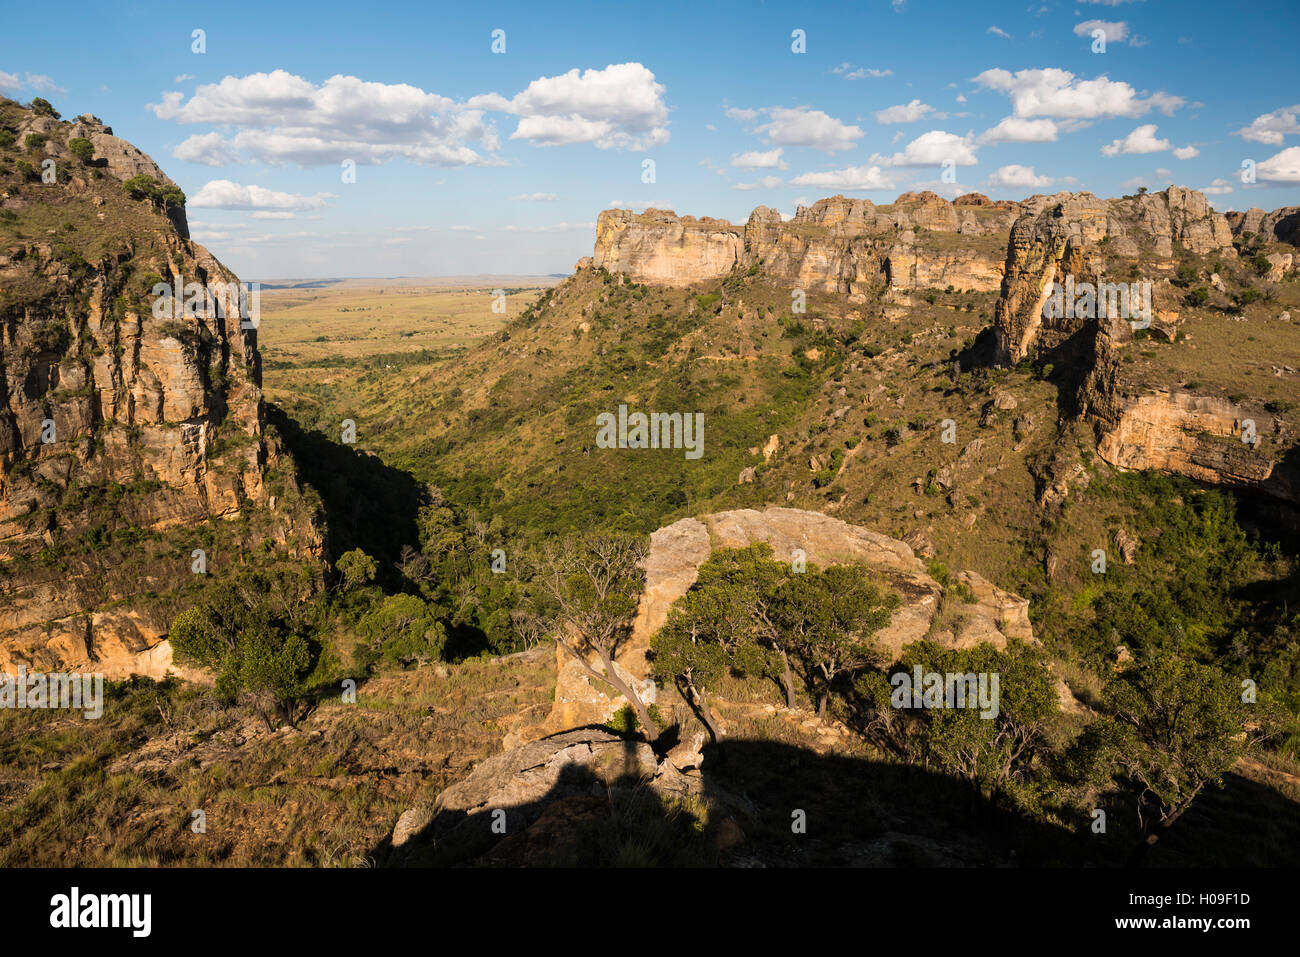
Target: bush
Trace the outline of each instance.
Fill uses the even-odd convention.
[[[155,205],[164,209],[171,207],[184,207],[186,200],[184,193],[176,185],[164,185],[148,175],[141,174],[131,178],[123,183],[123,189],[133,200],[148,199]]]
[[[1205,287],[1198,287],[1190,292],[1187,297],[1188,304],[1195,306],[1202,306],[1208,301],[1209,295],[1209,290]]]
[[[45,99],[40,97],[35,97],[31,102],[31,110],[36,114],[50,117],[57,120],[61,118],[60,114],[55,110],[50,102]]]
[[[69,151],[78,159],[83,163],[88,163],[94,158],[94,148],[92,142],[85,138],[77,137],[69,140],[68,145]]]
[[[0,148],[8,148],[13,146],[16,141],[16,137],[13,131],[6,129],[0,129]]]
[[[42,134],[33,132],[27,134],[24,140],[25,147],[29,150],[39,150],[45,145],[47,138]]]

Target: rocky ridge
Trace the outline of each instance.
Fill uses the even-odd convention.
[[[193,573],[189,554],[123,571],[96,560],[96,548],[117,541],[144,541],[214,519],[233,520],[261,508],[270,515],[269,538],[313,554],[321,549],[319,530],[274,508],[276,491],[267,478],[281,470],[280,496],[295,493],[292,464],[265,428],[256,328],[240,319],[238,278],[188,235],[183,206],[164,207],[126,195],[122,181],[141,175],[174,186],[154,162],[91,116],[65,123],[8,104],[1,122],[47,137],[41,151],[62,171],[54,184],[0,175],[0,331],[0,584],[0,668],[93,668],[115,678],[137,673],[161,677],[171,666],[166,614],[139,594],[164,591]],[[152,287],[157,283],[201,283],[215,294],[187,315],[154,317]],[[95,158],[86,164],[70,155],[67,141],[84,136],[95,146]],[[67,224],[58,231],[37,226],[52,211]]]

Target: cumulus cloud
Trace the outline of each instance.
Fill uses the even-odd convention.
[[[663,100],[665,87],[656,81],[654,73],[640,63],[631,62],[582,71],[576,68],[558,76],[538,78],[509,100],[495,93],[471,97],[466,106],[513,114],[520,118],[511,140],[527,140],[540,147],[589,143],[601,149],[643,150],[669,142],[668,109]]]
[[[769,151],[751,151],[732,155],[730,164],[733,168],[744,169],[785,169],[789,167],[781,158],[783,150],[779,147]]]
[[[1003,119],[998,124],[981,134],[977,141],[981,144],[1008,142],[1056,142],[1058,130],[1057,124],[1052,119],[1027,119],[1011,116]]]
[[[238,161],[238,155],[235,149],[226,142],[220,133],[214,132],[192,135],[173,150],[172,154],[176,159],[212,167],[222,167]]]
[[[762,188],[771,189],[779,186],[782,182],[780,177],[774,175],[770,175],[761,178],[757,181],[752,183],[741,183],[735,184],[733,188],[737,190],[748,191]]]
[[[0,91],[9,92],[17,92],[21,87],[21,81],[18,75],[0,71]]]
[[[875,117],[880,124],[888,124],[913,122],[922,118],[929,112],[933,112],[934,108],[923,103],[918,99],[914,99],[906,104],[896,105],[876,112]]]
[[[1036,175],[1033,167],[1016,164],[1010,164],[1000,168],[990,176],[987,184],[991,187],[1024,188],[1041,188],[1049,186],[1053,181],[1052,177]]]
[[[1007,94],[1011,101],[1014,115],[1018,117],[1052,117],[1061,119],[1084,120],[1119,117],[1137,117],[1157,109],[1169,116],[1186,102],[1183,98],[1159,92],[1143,99],[1129,83],[1111,80],[1104,76],[1091,80],[1077,79],[1073,73],[1057,68],[1021,70],[1015,73],[1002,69],[995,68],[981,72],[973,81],[986,88]]]
[[[26,86],[40,93],[51,95],[62,95],[67,91],[58,85],[49,76],[27,72],[24,76]]]
[[[956,166],[976,165],[977,159],[969,138],[934,129],[918,137],[906,145],[903,151],[889,156],[876,154],[871,157],[870,162],[890,167],[939,166],[949,162]]]
[[[252,210],[294,210],[317,209],[326,206],[328,200],[335,198],[335,194],[319,193],[311,196],[275,191],[254,185],[244,185],[228,180],[213,180],[204,185],[187,203],[188,207],[199,208]]]
[[[1256,164],[1256,174],[1259,181],[1273,183],[1295,184],[1300,183],[1300,146],[1294,146],[1281,151],[1268,159]]]
[[[1282,145],[1285,136],[1300,133],[1300,104],[1284,107],[1256,117],[1251,123],[1234,134],[1242,137],[1247,140],[1275,146]]]
[[[1144,124],[1136,128],[1123,139],[1116,139],[1110,144],[1101,148],[1102,154],[1111,157],[1119,155],[1146,154],[1164,151],[1171,149],[1171,143],[1167,140],[1156,137],[1157,124]]]
[[[1118,21],[1114,22],[1097,19],[1091,19],[1078,24],[1072,29],[1075,35],[1083,37],[1093,37],[1094,31],[1101,30],[1107,43],[1117,43],[1124,42],[1129,36],[1129,27],[1127,21]]]
[[[491,156],[499,145],[494,127],[485,121],[483,112],[410,85],[368,82],[352,76],[335,75],[318,85],[282,70],[239,77],[227,76],[218,83],[200,85],[187,101],[181,92],[164,92],[161,102],[147,106],[161,119],[183,123],[234,127],[238,132],[225,143],[225,148],[269,164],[334,165],[347,158],[366,165],[400,157],[419,163],[438,166],[488,165],[500,162]],[[470,145],[474,143],[489,155],[483,155]]]
[[[829,153],[855,148],[857,142],[864,134],[860,127],[846,124],[822,111],[805,106],[793,107],[771,107],[754,110],[728,109],[728,115],[743,121],[751,121],[765,115],[768,120],[750,131],[766,138],[770,144],[785,147],[806,147]]]
[[[1229,180],[1221,178],[1217,178],[1212,181],[1211,185],[1200,189],[1201,192],[1207,195],[1225,195],[1234,192]]]
[[[792,179],[789,185],[798,186],[808,186],[852,191],[863,190],[892,189],[895,185],[893,180],[881,170],[879,166],[853,166],[838,170],[803,174]]]
[[[1179,160],[1185,160],[1194,158],[1200,155],[1199,149],[1193,146],[1189,145],[1187,146],[1175,148],[1173,152],[1174,157]]]

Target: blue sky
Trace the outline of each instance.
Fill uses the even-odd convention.
[[[596,214],[613,205],[655,205],[742,222],[757,204],[792,214],[797,205],[840,192],[885,204],[903,190],[929,188],[949,196],[975,189],[1001,199],[1071,189],[1111,196],[1172,183],[1208,190],[1220,210],[1300,204],[1300,7],[1291,0],[1240,4],[1148,0],[961,2],[883,0],[815,5],[750,3],[563,4],[320,3],[118,4],[58,16],[36,4],[10,7],[0,45],[0,89],[18,100],[45,95],[66,117],[90,111],[155,158],[187,193],[194,236],[244,278],[560,273],[591,251]],[[355,182],[344,182],[343,161],[356,162]],[[1254,184],[1241,181],[1244,161],[1254,162]],[[492,52],[494,30],[504,31],[504,53]],[[207,52],[192,50],[200,28]]]

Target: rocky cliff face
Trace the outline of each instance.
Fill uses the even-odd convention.
[[[1244,212],[1230,211],[1224,215],[1234,236],[1252,234],[1261,237],[1266,241],[1284,242],[1294,245],[1300,245],[1300,206],[1289,206],[1270,212],[1253,207]]]
[[[1095,317],[1044,316],[1044,309],[1056,283],[1090,283],[1149,282],[1154,286],[1152,308],[1157,314],[1167,310],[1173,295],[1167,279],[1174,269],[1175,247],[1200,255],[1236,256],[1226,218],[1213,210],[1202,193],[1173,186],[1164,192],[1114,199],[1100,199],[1089,193],[1064,193],[1030,198],[1012,229],[1006,253],[1005,274],[995,317],[996,349],[999,362],[1016,363],[1034,351],[1049,352],[1076,338],[1087,327],[1095,324]],[[1114,335],[1122,337],[1127,321],[1112,324]]]
[[[1134,338],[1133,315],[1102,315],[1096,306],[1072,317],[1046,307],[1057,285],[1144,282],[1151,283],[1151,325],[1171,339],[1186,292],[1170,282],[1177,264],[1237,258],[1231,239],[1250,222],[1259,231],[1287,221],[1288,211],[1240,217],[1232,227],[1228,218],[1213,211],[1202,194],[1174,186],[1163,192],[1105,201],[1085,192],[1028,199],[1010,235],[1002,294],[995,311],[996,359],[1007,364],[1035,355],[1069,369],[1075,408],[1070,411],[1087,417],[1096,429],[1099,455],[1113,466],[1128,469],[1156,469],[1182,474],[1201,482],[1263,492],[1296,504],[1300,480],[1294,460],[1295,436],[1285,421],[1259,404],[1248,405],[1179,388],[1172,373],[1166,389],[1135,381],[1123,364],[1124,351]]]
[[[809,292],[843,295],[856,302],[883,291],[952,286],[972,290],[997,290],[1001,280],[1006,237],[1017,211],[1016,204],[992,203],[980,194],[970,194],[951,203],[932,193],[904,194],[891,206],[878,207],[866,200],[834,196],[798,210],[792,221],[783,221],[777,211],[766,207],[756,208],[743,228],[722,220],[678,216],[670,211],[648,210],[640,216],[621,209],[601,212],[592,264],[650,284],[681,285],[723,277],[738,267],[760,266],[767,277]]]
[[[646,583],[630,641],[620,651],[615,666],[653,702],[654,688],[646,658],[650,638],[663,624],[673,603],[695,583],[699,568],[716,548],[742,548],[762,541],[771,545],[778,560],[789,560],[799,548],[809,563],[820,565],[862,563],[878,574],[903,599],[890,624],[874,637],[885,652],[897,659],[904,645],[927,636],[950,647],[969,647],[986,641],[1002,647],[1009,637],[1034,641],[1026,600],[1000,589],[973,572],[963,572],[957,579],[970,588],[977,602],[965,606],[953,625],[933,632],[942,589],[907,544],[817,512],[771,506],[763,511],[743,509],[684,519],[654,532],[645,565]],[[516,732],[514,741],[608,720],[625,702],[597,685],[577,662],[557,645],[557,677],[554,706],[543,726]]]
[[[238,279],[207,251],[187,238],[183,206],[129,196],[122,181],[142,174],[174,187],[151,160],[90,116],[65,124],[6,104],[0,124],[46,135],[40,158],[54,159],[58,182],[42,183],[0,164],[0,387],[0,668],[90,667],[114,677],[137,673],[159,676],[170,667],[166,612],[140,595],[165,591],[193,573],[191,552],[167,554],[167,534],[196,528],[212,519],[236,519],[275,504],[267,475],[287,462],[265,434],[256,330],[240,318]],[[190,310],[155,316],[154,284],[197,283],[213,295]],[[269,512],[268,538],[309,550],[320,547],[317,531]],[[88,164],[70,154],[66,143],[77,136],[91,140],[96,156]],[[129,568],[114,564],[130,554]]]

